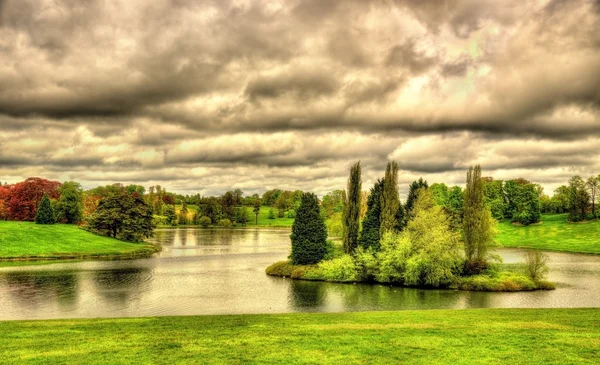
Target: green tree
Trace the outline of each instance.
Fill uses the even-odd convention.
[[[383,183],[383,189],[381,197],[380,233],[380,237],[387,232],[391,232],[396,231],[402,228],[397,220],[400,210],[402,206],[399,199],[398,184],[398,164],[394,161],[390,161],[387,165]]]
[[[212,223],[211,219],[210,218],[206,216],[202,216],[199,220],[199,225],[205,228],[211,225]]]
[[[489,250],[494,244],[494,238],[496,231],[496,220],[492,217],[489,208],[485,207],[483,191],[483,182],[481,176],[481,167],[476,164],[475,168],[470,167],[467,174],[467,183],[465,191],[463,210],[464,214],[463,221],[463,238],[465,250],[467,272],[471,274],[476,274],[487,267],[487,262]]]
[[[433,196],[436,205],[443,207],[446,207],[448,203],[448,197],[449,191],[448,186],[443,183],[433,183],[429,188],[429,190]]]
[[[600,188],[600,175],[596,176],[592,176],[587,179],[586,184],[590,196],[592,207],[592,216],[596,218],[595,207],[595,203],[598,195],[598,191]]]
[[[189,210],[188,212],[187,204],[185,200],[183,200],[181,210],[180,208],[179,216],[178,220],[180,225],[186,225],[190,222],[188,220],[188,216]]]
[[[293,264],[300,265],[315,264],[321,261],[327,252],[327,242],[326,244],[327,235],[326,228],[321,216],[317,197],[311,193],[304,193],[302,197],[301,204],[297,211],[296,218],[292,226],[291,240],[292,244],[291,260]]]
[[[586,211],[588,207],[590,199],[590,196],[587,190],[585,182],[580,176],[577,175],[572,177],[569,181],[569,221],[580,221],[586,219]]]
[[[175,210],[175,208],[171,205],[167,205],[165,209],[164,210],[166,218],[166,221],[167,225],[176,226],[177,224],[177,216]]]
[[[56,215],[58,220],[70,224],[79,223],[83,217],[83,189],[79,183],[71,181],[66,181],[58,189],[60,196],[57,205]]]
[[[271,219],[272,220],[276,218],[275,213],[273,208],[270,208],[268,214],[268,219]]]
[[[413,216],[412,212],[414,204],[418,197],[418,193],[421,188],[427,189],[429,184],[420,177],[419,180],[413,181],[409,186],[409,191],[407,199],[405,206],[405,221],[408,222]]]
[[[365,249],[372,248],[376,251],[378,251],[380,247],[380,226],[381,204],[381,197],[384,187],[384,183],[382,179],[378,179],[375,184],[371,189],[370,194],[367,200],[367,212],[365,218],[362,223],[362,229],[359,241],[360,246]]]
[[[344,204],[345,190],[335,190],[327,193],[323,198],[321,204],[321,211],[324,218],[328,218],[336,213],[342,213],[344,209]]]
[[[493,217],[498,220],[502,220],[505,216],[506,212],[506,205],[502,180],[495,180],[490,177],[486,177],[488,178],[483,178],[484,202],[491,212]]]
[[[154,231],[155,226],[151,207],[137,194],[129,194],[124,188],[118,192],[112,193],[100,200],[98,208],[90,219],[89,224],[90,228],[99,233],[127,241],[137,242],[152,236]]]
[[[344,230],[343,243],[345,252],[349,254],[353,254],[358,246],[358,242],[360,226],[361,191],[362,187],[361,176],[361,170],[360,161],[350,167],[350,175],[348,179],[346,199],[345,207],[343,213],[343,222]]]
[[[257,198],[253,200],[253,212],[255,215],[255,224],[258,225],[258,217],[260,213],[261,204],[261,200]]]
[[[54,213],[49,197],[45,193],[38,207],[37,213],[35,217],[35,224],[55,224],[55,218]]]
[[[235,215],[235,222],[240,224],[243,226],[245,226],[248,220],[247,217],[247,208],[244,206],[240,206],[236,208]]]
[[[538,222],[541,216],[540,207],[540,194],[538,186],[522,178],[521,179],[511,180],[507,181],[504,185],[504,190],[506,199],[508,202],[505,212],[505,217],[510,218],[514,222],[518,222],[524,225],[527,225]]]

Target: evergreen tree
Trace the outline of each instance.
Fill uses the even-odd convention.
[[[362,229],[359,241],[360,246],[366,249],[371,248],[378,251],[380,247],[380,226],[381,204],[381,197],[383,190],[383,185],[384,183],[382,179],[378,179],[374,186],[370,189],[370,194],[367,200],[367,212],[362,224]]]
[[[177,224],[177,215],[176,215],[174,207],[171,205],[167,205],[166,209],[165,207],[165,211],[166,221],[167,225],[176,226]]]
[[[463,206],[464,215],[463,222],[463,236],[466,260],[466,271],[471,274],[476,274],[486,268],[489,248],[493,246],[496,222],[491,215],[490,209],[486,207],[484,202],[483,185],[480,166],[476,164],[475,168],[470,167],[467,174],[467,182]]]
[[[418,180],[412,182],[409,186],[409,191],[407,199],[405,206],[405,221],[408,222],[413,216],[413,207],[418,197],[418,193],[421,188],[428,189],[428,183],[421,178]]]
[[[58,202],[56,214],[58,221],[62,221],[70,224],[74,224],[80,222],[83,216],[83,191],[80,184],[72,181],[69,181],[62,184],[58,190],[60,195]]]
[[[291,260],[293,264],[298,265],[315,264],[321,261],[327,252],[327,234],[325,225],[321,217],[317,197],[311,193],[304,193],[302,197],[300,206],[296,214],[296,218],[292,226],[291,240],[292,244]]]
[[[258,224],[258,217],[260,213],[261,201],[259,198],[255,198],[253,202],[253,212],[255,215],[255,222],[257,226]]]
[[[380,237],[383,237],[383,234],[387,232],[392,232],[397,230],[401,227],[397,221],[397,219],[401,205],[399,198],[398,185],[398,164],[394,161],[390,161],[387,165],[383,183],[383,189],[381,197],[380,233]]]
[[[346,201],[344,208],[343,215],[344,235],[343,239],[344,249],[346,253],[353,254],[358,246],[358,242],[360,226],[361,191],[362,186],[361,179],[361,173],[360,160],[350,168],[350,175],[348,181]]]
[[[54,212],[49,198],[45,193],[38,207],[37,213],[35,217],[35,224],[54,224],[55,222]]]

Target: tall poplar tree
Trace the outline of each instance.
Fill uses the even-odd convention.
[[[367,200],[367,212],[362,224],[362,229],[359,241],[359,245],[365,249],[372,248],[377,251],[380,249],[380,226],[381,204],[381,198],[383,190],[383,179],[378,179],[375,184],[370,190],[370,194]]]
[[[390,161],[387,165],[383,183],[383,189],[381,197],[380,233],[381,238],[384,233],[396,231],[401,228],[397,220],[400,214],[400,210],[402,207],[399,199],[398,184],[398,164],[394,161]]]
[[[470,167],[467,173],[467,183],[465,191],[463,207],[464,212],[463,223],[463,236],[465,251],[467,272],[471,274],[476,274],[486,268],[489,249],[494,245],[494,236],[496,232],[496,221],[492,217],[490,209],[486,207],[484,200],[483,181],[481,177],[481,167],[477,164],[474,168]]]
[[[343,218],[344,234],[343,239],[344,249],[346,253],[350,254],[354,253],[358,245],[360,225],[360,214],[362,193],[361,170],[360,161],[351,166],[347,187],[346,202],[343,212]]]

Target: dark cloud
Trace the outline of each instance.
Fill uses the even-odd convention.
[[[403,169],[403,182],[425,174],[441,181],[458,182],[464,180],[462,169],[479,162],[499,176],[528,175],[533,180],[554,184],[568,174],[599,170],[595,145],[600,138],[600,34],[600,2],[588,0],[552,0],[541,4],[518,1],[466,0],[375,0],[369,1],[297,0],[280,2],[203,0],[112,1],[36,0],[0,0],[0,174],[14,180],[33,175],[79,179],[85,184],[114,180],[169,184],[182,191],[217,192],[236,185],[253,192],[262,189],[266,178],[276,186],[320,190],[343,187],[348,165],[361,158],[365,167],[365,182],[373,183],[388,158],[397,158]]]

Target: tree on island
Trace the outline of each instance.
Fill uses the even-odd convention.
[[[343,212],[343,244],[345,252],[348,254],[353,254],[358,246],[358,242],[360,226],[361,192],[362,183],[361,182],[361,173],[360,160],[350,168],[350,175],[348,181],[346,200]]]
[[[296,218],[292,226],[291,240],[292,244],[291,260],[292,264],[299,265],[315,264],[321,261],[324,257],[327,251],[327,233],[325,225],[321,217],[317,197],[311,193],[304,193],[301,199],[301,203],[296,214]]]
[[[494,244],[494,238],[496,231],[496,220],[492,217],[490,209],[486,207],[484,202],[483,183],[481,176],[481,167],[477,164],[474,168],[470,167],[467,173],[467,183],[464,195],[464,199],[463,208],[464,212],[463,223],[463,237],[466,259],[465,268],[468,274],[477,274],[486,268],[489,250]]]
[[[109,237],[118,238],[127,241],[138,242],[153,235],[154,227],[153,216],[151,207],[137,194],[128,194],[124,188],[119,191],[111,194],[103,198],[99,203],[98,208],[89,221],[89,227],[94,230]]]
[[[54,212],[49,198],[47,194],[44,194],[40,203],[38,207],[37,213],[35,217],[35,224],[55,224],[55,219]]]
[[[403,226],[402,220],[404,215],[404,211],[399,198],[398,185],[398,164],[394,161],[390,161],[387,165],[383,183],[383,188],[381,198],[380,233],[380,238],[387,232],[393,232],[401,230]]]

